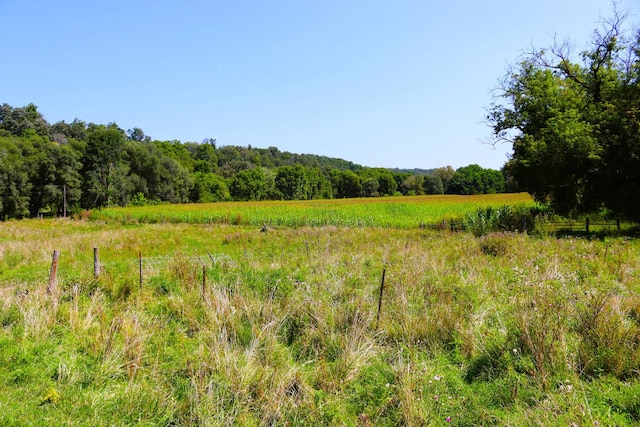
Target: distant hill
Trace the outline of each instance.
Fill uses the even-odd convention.
[[[356,172],[367,168],[366,167],[347,160],[312,154],[301,154],[284,151],[280,151],[277,147],[259,148],[255,148],[250,145],[246,147],[229,145],[225,145],[217,148],[216,152],[218,160],[218,164],[221,170],[228,168],[234,169],[238,162],[243,162],[248,163],[254,166],[259,166],[271,169],[279,167],[300,164],[306,167],[318,167],[324,170],[336,169],[337,170],[350,170]]]
[[[413,175],[432,175],[436,169],[422,169],[416,168],[412,169],[390,168],[386,168],[389,170],[394,173],[409,173]]]

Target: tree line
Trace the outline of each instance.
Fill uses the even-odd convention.
[[[33,103],[23,107],[13,107],[5,103],[0,106],[0,218],[22,218],[45,213],[58,215],[67,207],[70,212],[109,206],[141,205],[152,203],[211,202],[230,200],[298,200],[432,194],[476,194],[501,192],[505,190],[505,180],[501,172],[472,165],[455,170],[449,166],[436,169],[424,174],[365,167],[345,160],[316,155],[282,152],[275,147],[261,148],[233,146],[218,146],[216,139],[206,138],[201,143],[154,140],[138,127],[124,131],[116,123],[103,124],[87,123],[78,119],[49,124]]]

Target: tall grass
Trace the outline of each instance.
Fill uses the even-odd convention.
[[[0,231],[0,425],[382,425],[635,425],[640,419],[637,397],[640,390],[639,242],[622,238],[600,240],[532,238],[522,234],[492,233],[482,236],[417,229],[324,227],[274,228],[262,233],[257,227],[167,224],[121,226],[81,222],[27,221],[4,224]],[[46,293],[47,268],[52,248],[60,250],[59,295]],[[166,261],[145,272],[143,287],[138,287],[138,251],[150,257],[166,256]],[[98,241],[104,274],[94,281],[91,258]],[[375,328],[382,269],[387,270],[380,322]],[[215,263],[207,255],[227,255]],[[23,281],[19,271],[35,272]],[[203,291],[203,265],[208,279]]]

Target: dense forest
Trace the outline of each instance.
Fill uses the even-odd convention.
[[[344,160],[317,155],[282,152],[275,147],[260,148],[233,146],[218,146],[215,139],[206,138],[201,143],[154,140],[139,128],[124,130],[114,123],[104,124],[89,123],[76,119],[69,123],[62,121],[52,124],[47,122],[34,104],[15,108],[6,103],[0,107],[0,219],[16,218],[48,214],[55,215],[106,206],[140,205],[154,203],[210,202],[229,200],[300,200],[330,198],[376,197],[394,195],[439,194],[477,194],[505,192],[505,179],[502,172],[471,165],[455,170],[450,166],[429,170],[403,171],[366,167]]]

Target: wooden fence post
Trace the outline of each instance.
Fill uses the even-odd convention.
[[[204,264],[202,267],[202,278],[203,276],[202,283],[202,296],[203,300],[205,298],[206,290],[206,267]]]
[[[51,264],[49,280],[47,290],[48,293],[54,293],[57,287],[57,271],[58,265],[59,251],[55,250],[54,249],[52,257],[52,264]]]
[[[143,268],[142,253],[143,252],[139,251],[139,286],[141,290],[143,283]]]
[[[590,233],[590,221],[588,216],[585,220],[586,234],[589,235]]]
[[[377,315],[376,322],[376,330],[378,329],[379,325],[383,295],[385,278],[386,269],[383,269],[382,279],[380,289],[379,299]]]
[[[216,265],[216,261],[212,254],[207,249],[207,253],[212,263],[212,265],[215,269]]]
[[[100,273],[100,267],[98,250],[97,246],[93,248],[94,262],[94,279],[98,280]]]

